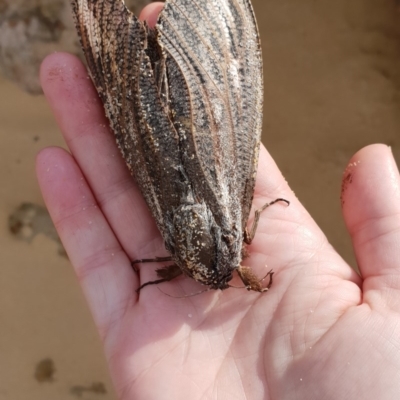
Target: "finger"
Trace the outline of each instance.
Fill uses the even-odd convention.
[[[82,63],[73,55],[58,53],[51,55],[44,60],[41,69],[41,81],[44,92],[69,147],[91,188],[98,203],[123,247],[132,259],[147,256],[146,247],[150,247],[149,252],[154,254],[151,247],[158,232],[148,209],[117,148],[114,137],[109,127],[109,123],[104,116],[104,109]],[[140,226],[140,229],[133,230],[132,226]]]
[[[51,55],[43,62],[41,70],[41,80],[44,92],[52,108],[69,148],[79,164],[95,195],[98,202],[111,225],[121,244],[133,260],[148,255],[161,254],[159,248],[161,242],[159,233],[143,198],[123,162],[105,116],[103,107],[93,86],[88,78],[86,70],[80,61],[70,55],[61,53]],[[141,18],[148,19],[149,25],[154,25],[159,11],[163,8],[163,3],[154,3],[144,9]],[[138,220],[140,229],[131,230]]]
[[[254,206],[249,218],[248,227],[252,225],[254,210],[277,198],[283,198],[291,202],[289,206],[284,203],[277,203],[262,212],[256,233],[249,252],[256,251],[260,254],[266,254],[265,263],[277,272],[283,267],[293,273],[297,270],[304,276],[304,268],[308,269],[307,273],[312,274],[313,269],[308,266],[318,264],[317,275],[322,273],[359,284],[360,278],[337,253],[329,243],[325,235],[292,191],[276,164],[263,145],[261,146],[255,191]],[[253,264],[263,264],[256,257],[252,256]]]
[[[275,162],[262,144],[261,146],[254,196],[254,209],[258,209],[267,203],[278,198],[284,198],[290,202],[289,207],[284,203],[279,203],[271,209],[265,210],[261,216],[266,219],[275,217],[279,215],[279,218],[288,220],[296,224],[299,223],[306,225],[316,234],[324,238],[324,236],[320,229],[295,195],[289,186]]]
[[[71,156],[63,150],[58,148],[49,148],[41,151],[37,157],[36,171],[45,202],[82,287],[97,325],[103,337],[113,321],[117,320],[131,303],[138,283],[138,278],[131,268],[129,260],[119,244],[97,204],[78,166]]]
[[[159,2],[155,2],[148,5],[144,8],[140,14],[140,15],[139,19],[143,21],[146,20],[148,24],[151,28],[155,26],[157,21],[158,15],[164,7],[164,3]]]
[[[352,157],[344,175],[342,194],[342,201],[344,218],[351,236],[359,268],[364,279],[364,289],[391,288],[400,289],[400,263],[399,259],[400,249],[400,179],[397,167],[389,147],[385,145],[372,145],[362,149]]]
[[[256,180],[256,191],[258,195],[269,197],[278,197],[283,196],[290,197],[294,195],[273,159],[262,144],[261,146]]]

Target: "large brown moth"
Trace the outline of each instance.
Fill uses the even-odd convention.
[[[250,268],[241,266],[245,243],[250,243],[254,235],[259,213],[249,233],[246,228],[253,196],[261,133],[263,92],[261,48],[254,14],[250,0],[167,0],[155,28],[151,29],[128,10],[122,0],[72,0],[73,12],[92,79],[101,99],[123,157],[136,180],[157,224],[171,257],[158,259],[160,261],[172,260],[175,264],[156,270],[160,279],[142,285],[168,281],[182,273],[213,289],[227,289],[235,269],[248,290],[262,292],[268,290],[272,282],[272,271],[269,275],[269,284],[265,289]]]

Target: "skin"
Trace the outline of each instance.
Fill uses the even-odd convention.
[[[348,178],[342,195],[344,219],[352,239],[361,277],[355,273],[333,249],[320,229],[294,195],[267,151],[262,146],[254,202],[256,208],[279,196],[291,201],[291,205],[277,204],[263,212],[254,241],[248,249],[251,255],[244,260],[244,265],[252,267],[259,277],[272,268],[275,272],[273,286],[268,293],[260,294],[240,289],[213,291],[182,299],[170,297],[194,293],[205,288],[185,277],[162,285],[146,287],[139,295],[134,291],[140,284],[155,278],[154,265],[144,264],[137,275],[130,266],[130,260],[166,255],[160,235],[139,191],[120,156],[104,115],[103,108],[82,64],[71,55],[58,53],[48,57],[42,65],[41,78],[44,91],[71,152],[52,147],[42,150],[37,157],[37,174],[45,201],[75,270],[98,328],[117,394],[120,399],[319,399],[395,399],[400,394],[400,178],[390,148],[384,145],[370,145],[354,155],[344,176]],[[162,5],[155,3],[146,8],[140,17],[153,24]],[[231,284],[242,285],[236,277]]]

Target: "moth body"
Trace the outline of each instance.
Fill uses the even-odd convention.
[[[170,252],[173,259],[180,268],[184,274],[213,289],[227,289],[228,283],[232,278],[232,272],[240,265],[241,257],[241,246],[237,244],[242,243],[241,230],[232,228],[229,232],[223,232],[220,226],[218,226],[206,204],[204,202],[200,204],[186,204],[179,207],[175,212],[173,216],[173,221],[172,230],[166,242],[166,247]]]
[[[263,86],[261,49],[254,15],[250,0],[167,0],[153,30],[136,18],[125,6],[122,0],[71,0],[77,28],[93,82],[103,103],[122,155],[137,183],[146,201],[175,264],[157,271],[159,279],[152,284],[172,279],[182,273],[213,289],[227,289],[235,269],[249,290],[266,291],[250,269],[241,265],[246,227],[253,197],[262,123]]]

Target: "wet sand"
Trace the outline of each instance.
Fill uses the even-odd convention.
[[[253,0],[262,37],[265,66],[265,116],[263,141],[277,162],[294,191],[316,220],[340,254],[355,267],[351,244],[341,219],[340,192],[342,174],[350,157],[363,146],[377,142],[390,144],[396,157],[400,161],[400,15],[396,0],[340,0],[336,1],[294,0]],[[30,97],[8,82],[0,81],[0,217],[3,222],[0,229],[1,267],[0,292],[0,321],[0,400],[41,399],[115,399],[97,334],[68,260],[63,256],[58,244],[46,229],[48,223],[44,218],[30,231],[29,218],[37,218],[37,208],[29,209],[21,224],[14,223],[13,234],[8,228],[8,217],[23,203],[44,206],[34,175],[34,158],[39,149],[49,145],[64,145],[43,97]]]

